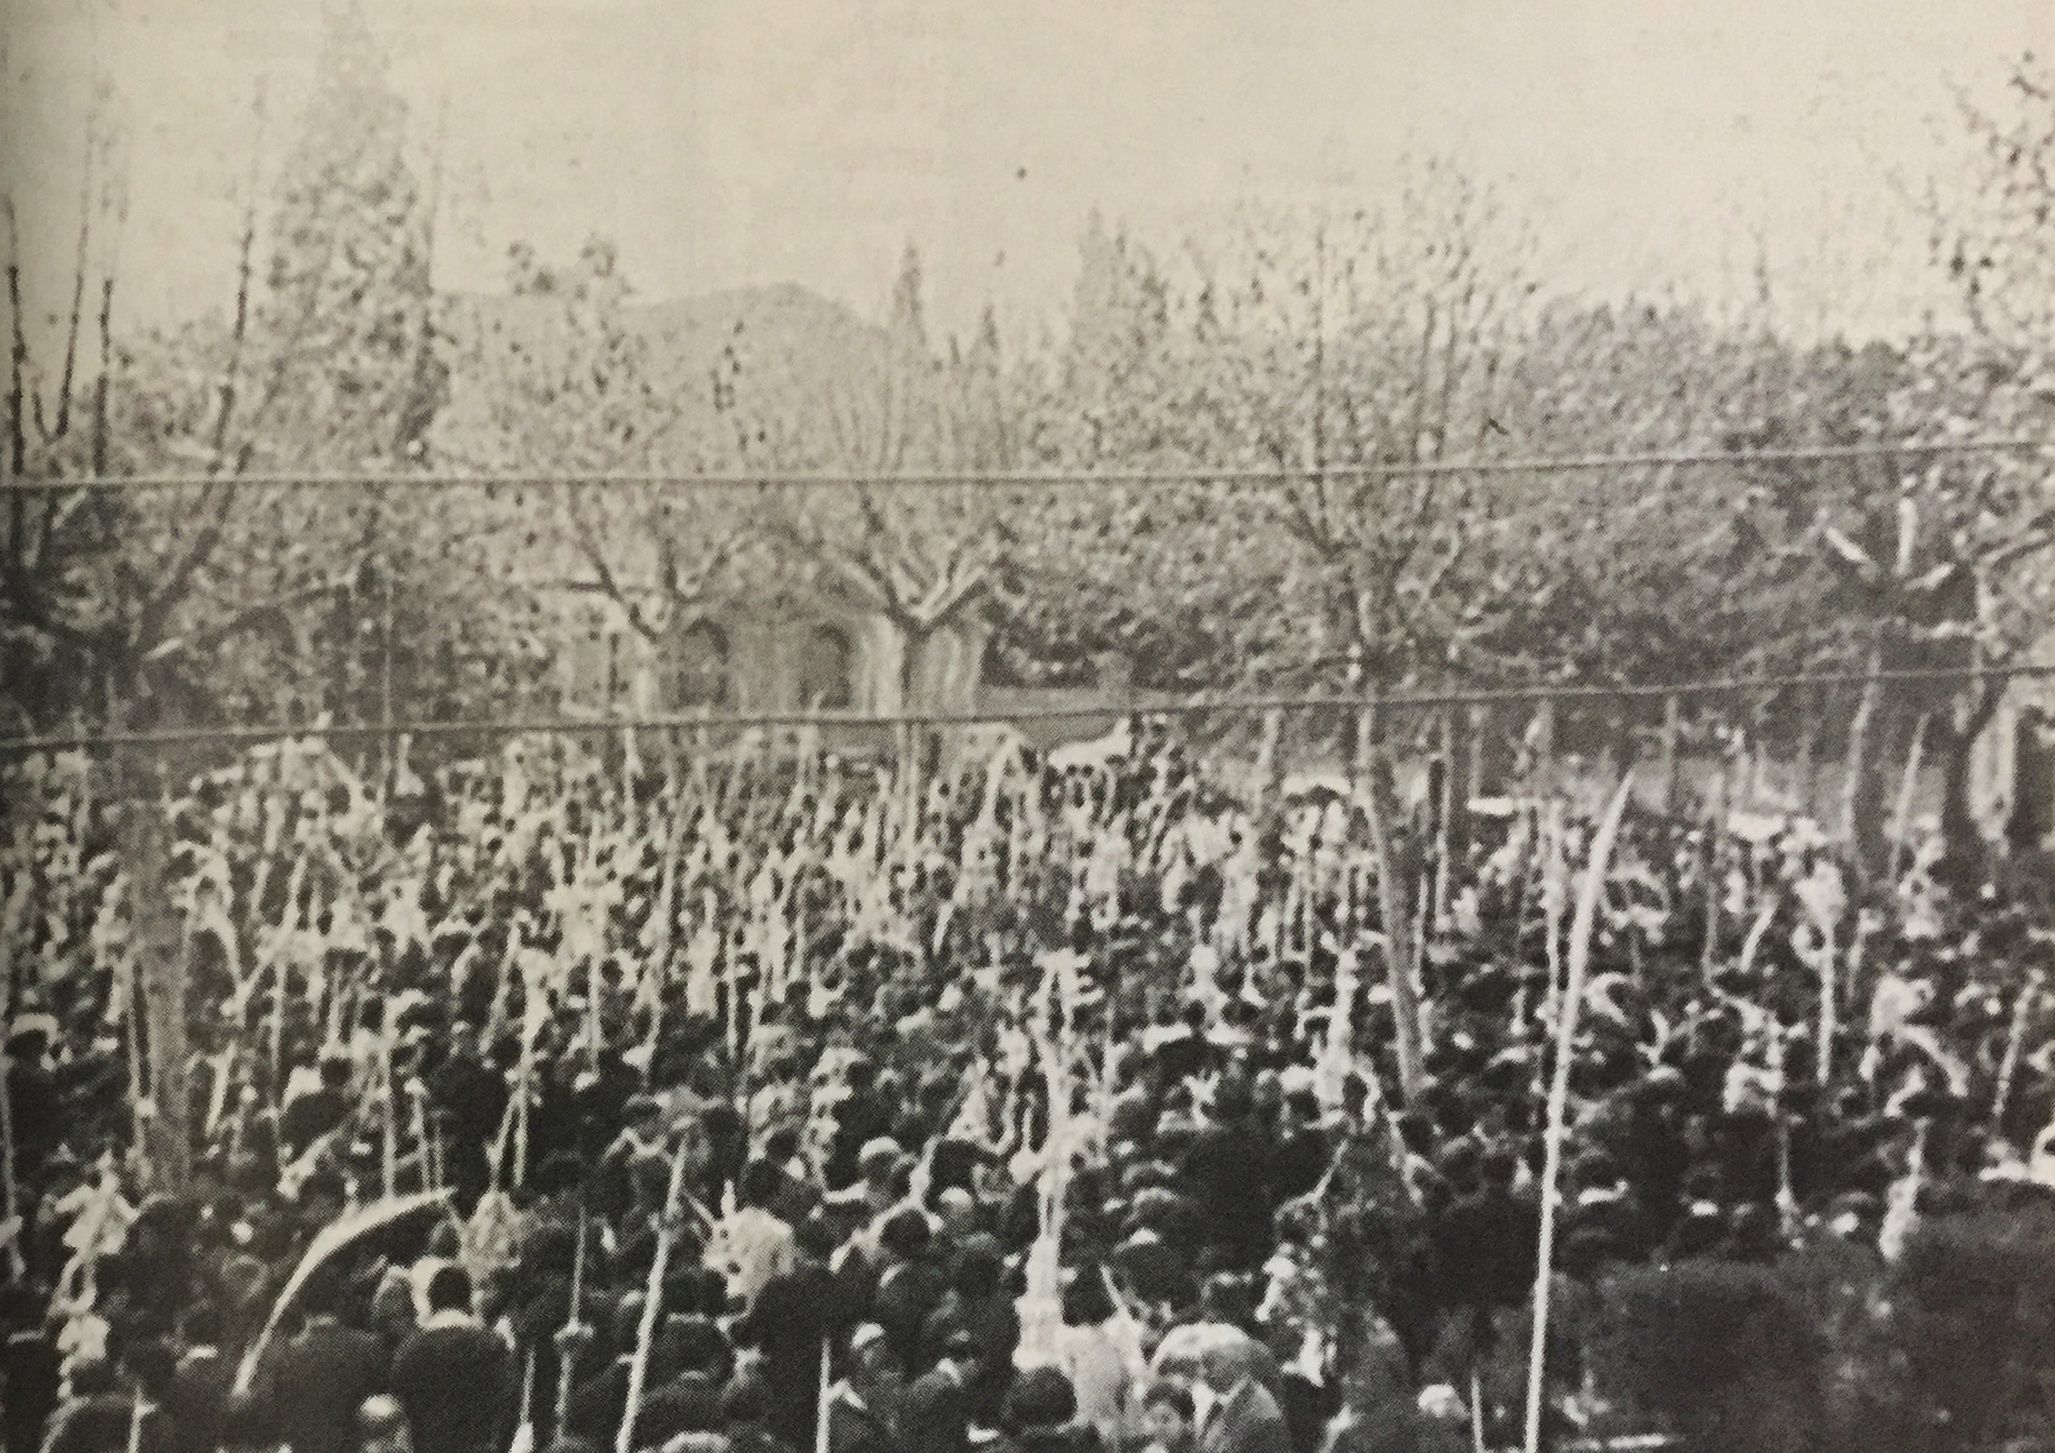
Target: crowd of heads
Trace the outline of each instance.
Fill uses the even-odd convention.
[[[11,768],[22,816],[4,865],[10,984],[6,1447],[498,1453],[510,1446],[687,1453],[1150,1449],[1231,1453],[1465,1443],[1518,1411],[1478,1370],[1510,1357],[1531,1300],[1572,903],[1593,823],[1560,803],[1457,825],[1422,806],[1372,832],[1373,796],[1226,787],[1166,737],[1141,735],[1098,757],[1052,758],[1018,746],[931,757],[909,775],[812,750],[597,754],[525,739],[472,763],[421,770],[288,744],[213,767],[168,807],[164,881],[138,892],[133,804],[78,758]],[[1585,1343],[1614,1270],[1695,1258],[1765,1265],[1821,1239],[1881,1258],[1919,1217],[2045,1202],[2054,1083],[2039,910],[1996,888],[1946,883],[1914,852],[1898,873],[1861,882],[1802,824],[1750,837],[1634,812],[1606,870],[1573,1026],[1556,1251],[1564,1348],[1550,1361],[1549,1428],[1566,1429],[1604,1402]],[[164,984],[183,996],[186,1104],[159,1103]],[[1425,866],[1403,896],[1378,891],[1396,862]],[[1398,1022],[1416,1003],[1420,1055],[1408,1064]],[[175,974],[137,945],[176,944]]]

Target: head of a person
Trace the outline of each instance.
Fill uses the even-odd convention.
[[[1195,1400],[1188,1385],[1184,1382],[1165,1378],[1155,1382],[1144,1396],[1142,1412],[1143,1433],[1150,1447],[1169,1453],[1186,1453],[1193,1446],[1196,1420]]]
[[[1222,1340],[1206,1350],[1201,1359],[1203,1380],[1215,1395],[1223,1399],[1230,1396],[1257,1374],[1256,1343],[1242,1336]]]
[[[1246,1278],[1235,1272],[1222,1270],[1209,1275],[1202,1285],[1201,1306],[1208,1319],[1233,1325],[1243,1325],[1251,1321],[1254,1311],[1253,1289]]]
[[[406,1417],[398,1401],[390,1395],[378,1394],[366,1400],[358,1409],[355,1428],[357,1447],[364,1453],[408,1453],[411,1443]]]
[[[721,1427],[722,1407],[719,1386],[698,1374],[687,1374],[667,1382],[651,1391],[643,1403],[636,1430],[638,1441],[644,1447],[661,1447],[680,1435],[715,1433]]]
[[[983,1301],[999,1293],[1004,1275],[1004,1262],[997,1243],[988,1236],[972,1237],[960,1250],[953,1270],[952,1286],[959,1296],[968,1301]]]
[[[1000,1422],[1005,1430],[1016,1435],[1028,1430],[1062,1427],[1076,1419],[1078,1407],[1074,1385],[1065,1373],[1054,1367],[1043,1366],[1023,1371],[1006,1393]]]
[[[381,1283],[372,1299],[371,1314],[375,1329],[389,1337],[399,1337],[414,1330],[417,1324],[416,1307],[404,1271],[396,1270]]]
[[[1115,1314],[1115,1308],[1100,1268],[1094,1264],[1081,1268],[1062,1290],[1062,1321],[1069,1326],[1096,1326],[1105,1322]]]
[[[852,1365],[852,1381],[861,1386],[875,1386],[889,1379],[892,1372],[894,1359],[884,1329],[875,1323],[865,1323],[858,1326],[851,1335],[850,1350]]]
[[[973,1234],[978,1224],[978,1209],[976,1200],[968,1191],[960,1187],[953,1186],[945,1189],[936,1196],[934,1203],[936,1212],[941,1221],[945,1233],[954,1240]]]
[[[817,1209],[796,1228],[795,1242],[802,1254],[817,1260],[825,1261],[832,1257],[840,1242],[840,1236],[831,1217]]]
[[[300,1311],[308,1320],[339,1316],[343,1300],[343,1285],[340,1277],[333,1270],[323,1269],[309,1277],[298,1294]]]
[[[766,1138],[764,1144],[764,1158],[775,1165],[782,1165],[799,1155],[802,1142],[801,1131],[797,1126],[786,1124],[773,1129]]]
[[[900,1153],[898,1145],[890,1138],[880,1136],[866,1143],[859,1152],[858,1164],[860,1172],[867,1184],[877,1188],[888,1187],[898,1164]]]
[[[461,1266],[450,1265],[439,1268],[429,1280],[426,1298],[431,1315],[452,1312],[469,1314],[473,1309],[474,1288],[470,1276]]]
[[[744,1205],[761,1208],[767,1206],[775,1200],[783,1186],[783,1176],[776,1164],[768,1160],[751,1161],[744,1169],[739,1185],[740,1199]]]
[[[880,1228],[879,1243],[886,1252],[901,1261],[914,1261],[925,1255],[932,1243],[933,1228],[926,1214],[915,1207],[905,1207],[889,1216]]]

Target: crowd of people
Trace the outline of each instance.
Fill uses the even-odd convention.
[[[1013,742],[932,759],[918,775],[761,741],[718,756],[521,738],[467,764],[353,766],[315,743],[284,743],[211,766],[171,807],[167,881],[138,890],[125,807],[105,765],[65,756],[8,765],[13,832],[0,874],[7,951],[5,1448],[63,1453],[397,1453],[972,1453],[1339,1453],[1500,1445],[1518,1438],[1558,1029],[1574,1010],[1545,1384],[1547,1441],[1636,1425],[1600,1355],[1610,1273],[1695,1258],[1763,1265],[1820,1239],[1888,1259],[1920,1219],[2055,1197],[2048,947],[2039,910],[2000,891],[1941,884],[1915,851],[1885,880],[1859,884],[1803,821],[1748,835],[1632,812],[1605,872],[1582,994],[1566,1000],[1573,900],[1594,824],[1561,804],[1532,804],[1457,833],[1425,807],[1388,824],[1350,790],[1229,790],[1165,735],[1143,731],[1108,753],[1050,757]],[[189,1054],[187,1104],[160,1104],[159,986],[175,971]],[[177,965],[143,961],[136,918],[153,890],[179,925]],[[1377,880],[1397,860],[1426,867],[1402,894]]]

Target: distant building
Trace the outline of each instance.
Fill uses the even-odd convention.
[[[2023,675],[2008,682],[2002,700],[1971,755],[1970,806],[1985,837],[2018,850],[2038,850],[2055,845],[2055,679]],[[2049,637],[2025,654],[2022,664],[2040,668],[2055,666],[2055,637]]]
[[[889,619],[834,592],[825,590],[802,595],[782,590],[776,598],[723,600],[666,622],[657,640],[635,627],[617,603],[589,595],[563,596],[556,604],[568,616],[558,681],[562,707],[569,714],[850,712],[863,715],[973,711],[980,704],[980,670],[989,632],[973,611],[926,639],[912,673],[901,673],[907,643]]]

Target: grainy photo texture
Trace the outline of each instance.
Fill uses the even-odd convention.
[[[0,491],[0,1453],[2055,1453],[2055,32],[2055,11],[2027,0],[1535,0],[263,0],[5,0],[0,79],[7,369]]]

